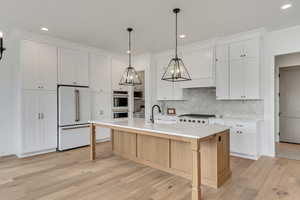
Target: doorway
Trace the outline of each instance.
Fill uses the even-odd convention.
[[[276,60],[278,75],[278,85],[277,89],[278,93],[277,110],[278,111],[277,128],[278,134],[276,146],[276,153],[277,157],[282,157],[290,159],[300,160],[300,52],[299,54],[278,56]]]

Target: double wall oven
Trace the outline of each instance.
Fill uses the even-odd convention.
[[[128,91],[113,91],[113,117],[114,119],[123,118],[127,118],[128,116]]]

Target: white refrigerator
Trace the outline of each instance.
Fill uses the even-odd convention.
[[[91,93],[89,88],[85,87],[59,86],[58,89],[58,130],[58,150],[61,151],[75,148],[88,145],[89,143],[89,136],[90,132],[89,125],[89,121],[91,118],[91,110],[90,105],[91,99]]]

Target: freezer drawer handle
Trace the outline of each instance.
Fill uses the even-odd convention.
[[[91,127],[88,125],[86,126],[74,127],[66,128],[62,128],[62,130],[69,130],[76,129],[87,128]]]

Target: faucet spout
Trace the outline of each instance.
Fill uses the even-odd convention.
[[[154,110],[156,106],[158,108],[158,112],[161,113],[161,109],[159,105],[156,104],[152,106],[152,110],[150,119],[153,124],[154,122]]]

